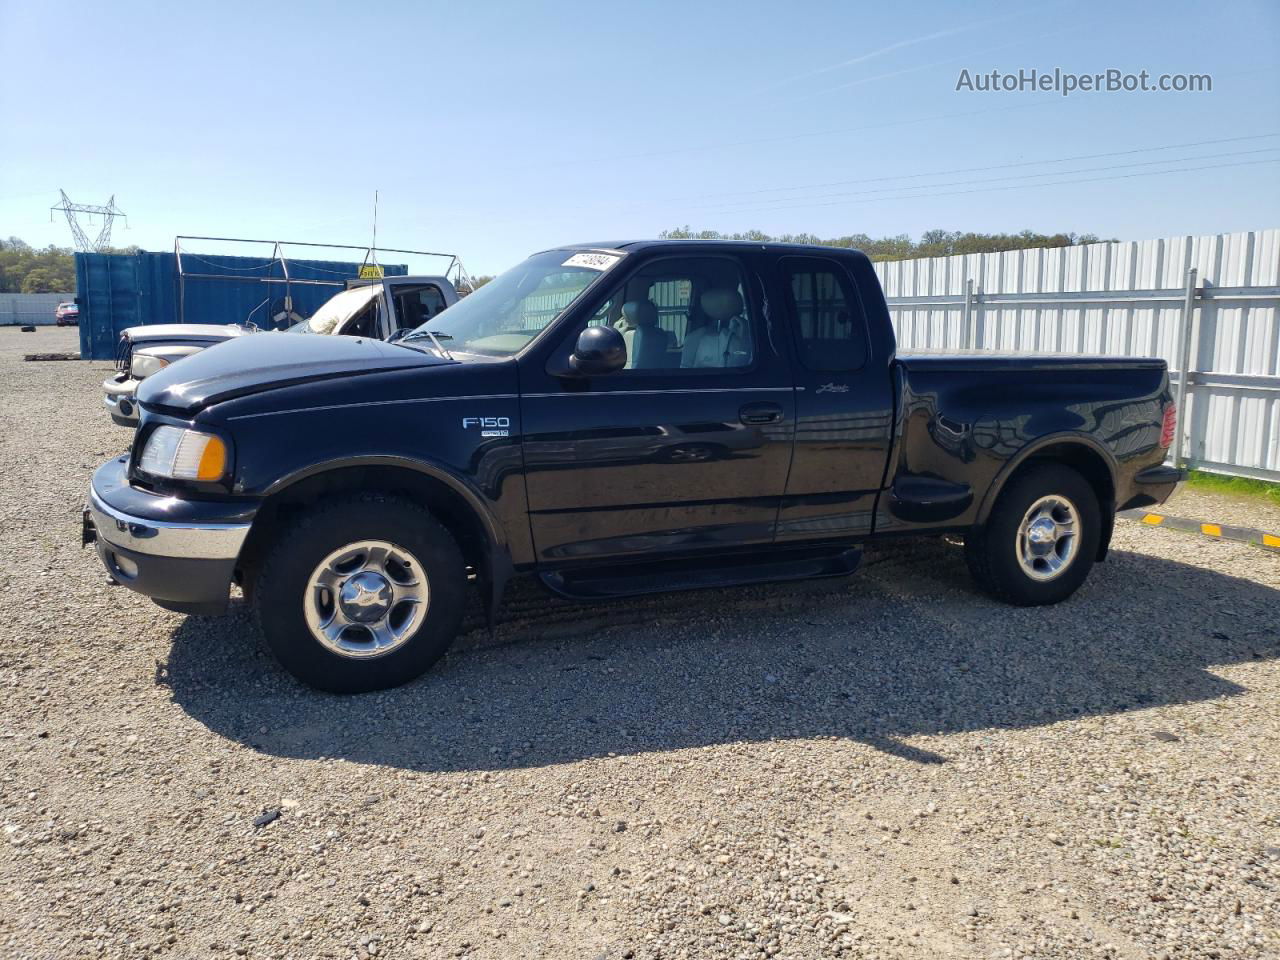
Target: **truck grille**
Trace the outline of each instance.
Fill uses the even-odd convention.
[[[128,336],[122,335],[119,340],[116,348],[115,359],[116,367],[117,371],[128,374],[131,366],[132,342]]]

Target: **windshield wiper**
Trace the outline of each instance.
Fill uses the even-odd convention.
[[[449,334],[440,334],[440,336],[428,329],[423,331],[431,340],[434,346],[444,359],[449,360],[454,359],[441,342],[441,338],[448,339],[453,339]]]

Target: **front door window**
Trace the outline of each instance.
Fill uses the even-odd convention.
[[[716,257],[665,259],[638,271],[611,292],[589,320],[589,325],[612,325],[622,333],[627,346],[626,371],[645,373],[681,371],[725,371],[750,367],[755,353],[755,325],[741,269],[734,260]]]

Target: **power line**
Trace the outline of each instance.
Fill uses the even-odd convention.
[[[1118,151],[998,164],[901,175],[859,178],[813,184],[773,187],[744,191],[733,191],[689,197],[671,198],[671,202],[703,199],[709,196],[716,197],[744,196],[856,184],[896,180],[915,179],[964,173],[1017,168],[1047,164],[1125,156],[1170,149],[1178,149],[1279,137],[1280,131],[1261,134],[1160,145]]]
[[[1280,150],[1280,146],[1160,160],[1143,161],[1135,163],[1107,165],[1069,170],[1006,176],[994,180],[983,178],[920,185],[920,189],[931,189],[943,187],[988,183],[998,183],[1006,181],[1070,175],[1186,162],[1252,155]],[[821,200],[913,189],[910,185],[830,194],[779,198],[771,200],[761,200],[745,201],[719,205],[718,209],[741,208],[766,209],[771,205],[801,200]]]
[[[1074,184],[1082,184],[1217,169],[1265,164],[1280,163],[1280,157],[1264,160],[1257,160],[1155,171],[1090,178],[1039,183],[985,187],[967,190],[937,192],[933,193],[925,192],[899,196],[873,197],[854,200],[842,200],[824,203],[801,203],[788,207],[774,207],[773,210],[794,209],[805,209],[813,207],[843,206],[883,201],[922,199],[978,193]],[[738,210],[728,210],[724,212],[742,212]]]
[[[619,212],[635,211],[651,211],[655,203],[696,203],[713,198],[725,198],[723,207],[738,207],[749,202],[745,200],[741,203],[727,198],[740,197],[754,197],[766,194],[792,192],[853,184],[882,183],[892,181],[911,180],[965,173],[1024,168],[1032,166],[1065,163],[1094,159],[1128,156],[1167,150],[1252,141],[1280,137],[1280,131],[1259,134],[1148,146],[1115,151],[995,164],[908,174],[865,177],[820,183],[772,187],[752,190],[656,198],[646,201],[641,205],[618,207]],[[766,203],[807,200],[811,198],[802,196],[780,197],[778,201],[760,201]],[[1044,176],[1065,175],[1069,171],[1052,171],[1028,176]],[[1150,163],[1194,161],[1201,157],[1188,157]],[[953,184],[927,184],[920,187],[948,186]],[[909,189],[910,185],[905,184],[894,189]],[[594,204],[587,209],[598,210],[600,205]],[[713,203],[703,203],[703,207],[718,205]],[[1115,165],[1117,170],[1124,165]]]
[[[577,157],[546,161],[545,166],[563,166],[604,163],[751,146],[813,138],[834,136],[871,130],[1016,110],[1029,109],[1047,105],[1066,103],[1071,99],[1057,94],[1006,106],[940,114],[877,123],[857,127],[835,128],[768,137],[713,143],[705,143],[653,151],[597,157],[592,155],[588,161]],[[1233,76],[1275,69],[1269,66],[1229,72],[1221,75]],[[1017,44],[1006,44],[992,50]],[[1043,37],[1058,35],[1052,32]],[[1085,102],[1078,98],[1074,102]]]
[[[715,143],[707,143],[648,152],[598,157],[592,157],[589,161],[576,157],[558,161],[548,161],[546,165],[551,166],[609,163],[618,161],[751,146],[821,137],[835,136],[872,130],[1017,110],[1027,109],[1057,103],[1066,103],[1068,98],[1053,96],[1007,106],[939,114],[899,120],[894,120],[848,128],[834,128],[761,138]]]

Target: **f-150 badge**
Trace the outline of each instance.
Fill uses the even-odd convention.
[[[494,437],[509,437],[510,417],[462,417],[462,426],[464,430],[479,428],[481,432],[481,436],[485,438]]]
[[[817,387],[816,394],[829,393],[847,393],[850,389],[848,385],[844,384],[827,383]]]

